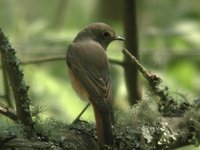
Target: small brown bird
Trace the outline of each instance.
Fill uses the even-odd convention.
[[[113,140],[112,125],[114,125],[114,116],[112,104],[112,101],[111,83],[108,59],[106,53],[106,49],[110,42],[114,40],[124,40],[124,38],[117,36],[111,27],[104,23],[93,23],[82,30],[78,34],[68,48],[66,61],[67,61],[69,76],[73,87],[78,94],[81,98],[87,100],[92,104],[95,116],[97,132],[98,142],[102,145],[113,145]]]

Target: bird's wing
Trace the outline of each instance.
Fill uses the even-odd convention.
[[[109,66],[107,58],[105,51],[101,46],[94,42],[90,41],[84,43],[83,42],[71,44],[68,49],[67,56],[67,61],[68,65],[73,72],[82,84],[90,96],[90,99],[92,99],[92,103],[95,103],[95,105],[100,106],[101,104],[100,108],[104,108],[111,107],[111,81],[109,73]]]

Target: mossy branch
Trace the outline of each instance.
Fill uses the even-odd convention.
[[[22,72],[19,67],[19,61],[16,57],[15,54],[16,54],[15,50],[11,47],[11,45],[8,40],[4,34],[0,28],[0,50],[3,66],[8,75],[9,80],[11,85],[15,101],[16,106],[16,110],[17,116],[20,122],[24,125],[26,130],[28,129],[30,136],[31,134],[30,130],[34,129],[33,128],[33,122],[31,117],[30,106],[30,100],[27,93],[28,93],[28,86],[26,86],[26,85],[23,78],[24,74]]]
[[[16,138],[9,140],[1,145],[0,148],[16,148],[31,149],[50,149],[52,147],[52,143],[37,141],[32,141],[25,139]]]
[[[47,119],[43,122],[38,122],[34,125],[36,126],[35,130],[37,137],[37,138],[31,140],[27,139],[21,138],[21,132],[17,133],[16,131],[18,131],[22,130],[20,126],[16,126],[13,131],[11,128],[5,128],[6,132],[4,130],[3,134],[0,134],[0,149],[5,148],[12,148],[27,149],[25,150],[32,149],[55,149],[53,150],[76,149],[86,150],[93,149],[99,149],[99,146],[97,142],[96,136],[94,132],[95,130],[94,126],[84,121],[78,121],[72,125],[68,126],[67,125],[60,122],[56,121],[52,118],[48,118],[50,119]]]
[[[160,98],[159,108],[161,113],[166,116],[179,116],[183,115],[185,111],[189,109],[191,105],[186,101],[178,105],[177,101],[173,99],[173,98],[169,93],[168,88],[166,85],[162,86],[161,87],[162,79],[156,75],[149,72],[142,66],[139,62],[128,50],[124,48],[122,51],[130,60],[131,62],[135,64],[138,69],[147,80],[154,93]]]

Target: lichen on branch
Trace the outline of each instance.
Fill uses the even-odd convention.
[[[0,28],[0,52],[3,64],[5,65],[3,66],[6,71],[8,75],[9,81],[12,88],[13,93],[15,101],[16,107],[16,111],[18,119],[24,126],[25,128],[29,133],[27,133],[31,135],[31,132],[30,132],[33,128],[33,122],[31,117],[30,106],[30,99],[28,96],[28,87],[25,83],[24,78],[23,80],[24,75],[20,69],[19,67],[19,63],[20,63],[15,54],[16,54],[16,52],[11,46],[11,45],[8,40]]]

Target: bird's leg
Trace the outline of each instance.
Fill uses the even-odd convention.
[[[80,121],[80,118],[82,115],[87,109],[90,105],[90,104],[89,102],[79,114],[73,122],[72,124],[76,123],[79,119]]]

